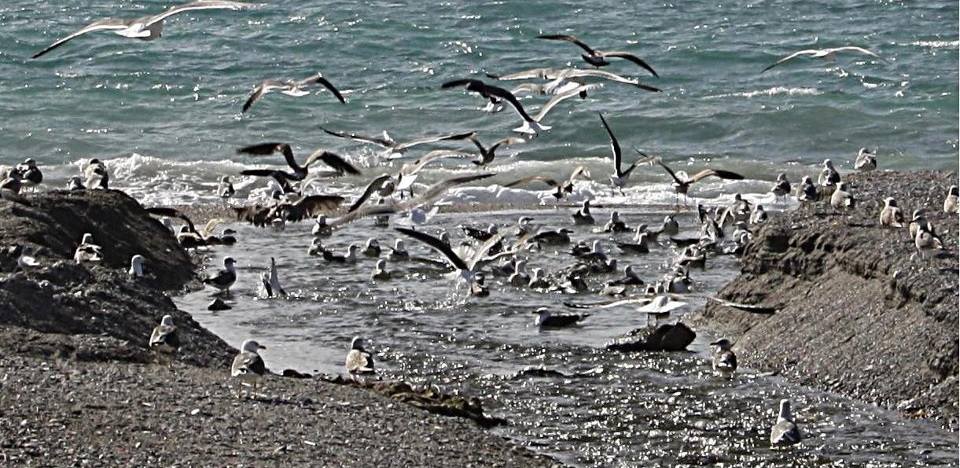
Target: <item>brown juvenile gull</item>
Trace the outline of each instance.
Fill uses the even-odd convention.
[[[239,379],[241,387],[247,385],[252,386],[255,393],[259,381],[266,372],[265,363],[257,351],[266,348],[253,339],[247,339],[242,343],[240,351],[233,361],[231,368],[231,377]],[[237,387],[237,397],[241,398],[241,388]]]
[[[569,42],[575,44],[585,51],[581,56],[588,64],[598,67],[602,67],[610,64],[607,58],[621,58],[632,62],[648,71],[655,77],[659,77],[655,70],[644,61],[635,55],[627,52],[617,51],[605,51],[593,49],[575,36],[558,34],[559,35],[539,35],[537,38],[549,40],[557,40]]]
[[[59,47],[75,38],[88,33],[98,31],[109,31],[120,36],[148,41],[158,39],[161,35],[165,19],[177,14],[194,10],[221,9],[237,10],[253,6],[252,4],[232,1],[212,0],[201,0],[173,7],[160,14],[132,19],[125,19],[109,18],[98,20],[67,36],[58,40],[46,48],[31,57],[35,59]]]
[[[893,197],[889,197],[884,200],[885,205],[880,214],[879,221],[881,226],[898,228],[902,228],[903,226],[904,217],[902,212],[898,206],[896,201]]]
[[[413,147],[442,141],[459,140],[465,139],[476,133],[474,132],[447,134],[436,136],[418,138],[410,141],[401,143],[396,141],[384,130],[382,137],[374,137],[340,131],[330,130],[323,127],[318,127],[324,132],[330,135],[340,138],[348,139],[368,144],[380,146],[384,148],[382,156],[392,159],[400,157],[408,150]]]
[[[294,97],[302,97],[310,94],[310,92],[304,89],[312,85],[319,84],[328,90],[342,103],[346,102],[339,90],[329,81],[318,73],[307,78],[300,80],[283,80],[271,79],[263,81],[257,86],[244,104],[242,109],[242,113],[246,112],[259,100],[268,93],[275,91],[279,91],[283,94]]]

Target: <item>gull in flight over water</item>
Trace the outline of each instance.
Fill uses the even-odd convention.
[[[881,56],[873,52],[863,48],[854,46],[844,46],[844,47],[821,49],[807,49],[798,51],[782,58],[773,64],[767,67],[760,72],[763,73],[777,66],[790,61],[799,57],[820,58],[828,60],[835,60],[837,52],[854,52],[874,57],[879,59],[884,60]]]
[[[585,51],[581,56],[587,63],[596,67],[601,67],[611,64],[606,58],[621,58],[630,61],[651,73],[654,77],[659,77],[655,70],[647,63],[635,55],[627,52],[617,51],[607,51],[597,50],[592,48],[575,36],[571,35],[561,35],[540,35],[536,37],[540,39],[566,41],[576,45]]]
[[[195,10],[220,9],[238,10],[253,6],[252,4],[232,1],[212,0],[200,0],[185,4],[172,7],[160,14],[132,19],[107,18],[98,20],[67,36],[58,40],[46,48],[31,57],[35,59],[57,48],[79,36],[92,32],[101,31],[110,31],[123,37],[140,39],[145,41],[154,40],[161,36],[165,19],[180,13]]]
[[[302,80],[283,80],[271,79],[263,81],[256,87],[243,106],[242,113],[246,113],[257,101],[267,94],[273,91],[279,91],[286,95],[294,97],[302,97],[310,94],[310,92],[304,89],[312,85],[318,84],[324,87],[328,90],[338,99],[341,104],[345,104],[346,100],[335,86],[321,74],[318,73]]]

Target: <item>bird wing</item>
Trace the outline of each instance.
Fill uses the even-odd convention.
[[[226,221],[221,218],[211,218],[206,224],[200,233],[204,237],[208,236],[220,225]]]
[[[610,140],[611,149],[613,153],[615,170],[617,177],[623,177],[623,172],[621,171],[622,157],[622,151],[618,141],[609,126],[601,112],[599,114],[601,121],[609,136]]]
[[[149,26],[165,19],[171,16],[188,11],[195,10],[220,9],[239,10],[248,7],[255,6],[252,4],[232,1],[214,0],[200,0],[172,7],[162,13],[152,16],[145,22],[145,26]]]
[[[545,176],[529,176],[504,184],[503,187],[509,188],[517,186],[526,184],[531,182],[538,181],[543,182],[552,187],[558,187],[560,184],[553,179],[549,178]]]
[[[560,40],[570,42],[580,47],[590,54],[594,54],[596,53],[593,49],[573,35],[538,35],[537,38],[549,40]]]
[[[685,182],[678,178],[674,171],[666,165],[660,160],[659,159],[655,162],[658,164],[666,170],[670,176],[674,179],[676,183],[681,184],[685,183]]]
[[[655,70],[648,64],[646,62],[635,55],[627,52],[619,51],[604,51],[599,54],[605,57],[611,57],[622,58],[638,65],[646,70],[659,79],[659,76]]]
[[[383,138],[365,136],[354,133],[350,133],[339,131],[335,131],[327,129],[321,126],[319,128],[327,134],[341,138],[349,139],[365,143],[374,144],[382,147],[389,148],[393,146],[394,142],[388,140]]]
[[[524,120],[528,122],[535,121],[525,110],[517,98],[508,90],[495,86],[485,85],[485,88],[490,95],[498,97],[510,103],[511,105],[520,116]]]
[[[467,139],[476,133],[471,131],[472,132],[462,133],[446,134],[438,136],[422,137],[415,140],[396,145],[396,149],[399,150],[407,149],[414,146],[442,141],[459,140]]]
[[[338,171],[341,171],[353,175],[361,175],[361,172],[355,167],[342,157],[334,153],[328,152],[324,150],[317,150],[309,156],[304,163],[304,167],[309,167],[318,160],[330,167]]]
[[[242,109],[242,113],[246,112],[259,100],[266,94],[275,89],[288,88],[288,84],[277,80],[265,80],[255,87],[253,92],[245,102]]]
[[[33,55],[32,58],[35,59],[61,46],[71,40],[79,36],[92,32],[106,30],[119,30],[126,29],[130,24],[130,20],[108,18],[96,21],[69,35],[58,40],[41,51]]]
[[[398,227],[394,229],[401,233],[426,244],[441,253],[447,258],[451,265],[460,270],[471,270],[470,266],[454,252],[450,246],[439,239],[435,237],[425,233],[411,229]]]
[[[146,209],[149,214],[157,216],[161,216],[181,219],[187,224],[189,232],[200,235],[199,234],[192,220],[187,216],[174,208],[160,207],[153,207]]]
[[[296,177],[283,171],[268,169],[249,169],[241,171],[241,175],[261,177],[271,177],[277,181],[284,193],[289,193],[294,191],[289,181],[298,179]]]
[[[763,73],[779,65],[794,59],[800,56],[813,56],[820,51],[812,49],[808,49],[806,50],[800,50],[780,59],[776,62],[774,64],[770,65],[762,70],[761,73]]]
[[[472,254],[467,263],[470,271],[474,271],[477,265],[487,254],[493,247],[501,242],[504,237],[503,233],[496,233],[477,247]]]
[[[835,48],[827,50],[831,53],[840,52],[845,52],[847,51],[852,52],[856,52],[867,55],[875,57],[882,60],[886,60],[884,58],[877,54],[871,51],[861,47],[853,46],[846,46],[842,47]]]
[[[729,171],[718,169],[705,169],[695,174],[691,177],[690,182],[694,182],[713,176],[723,179],[734,180],[741,180],[745,178],[742,175]]]
[[[464,157],[463,153],[451,150],[442,149],[432,151],[412,162],[403,165],[400,170],[400,174],[403,176],[410,176],[417,173],[430,163],[437,160],[445,158]]]
[[[601,78],[620,83],[632,85],[651,92],[662,92],[659,88],[646,85],[639,82],[639,80],[627,78],[604,70],[599,70],[572,68],[563,70],[559,76],[565,79],[584,77],[592,77]]]
[[[582,176],[587,179],[590,179],[590,175],[588,170],[585,166],[581,165],[576,167],[569,178],[568,182],[572,183],[575,179]]]
[[[530,79],[548,79],[548,77],[558,74],[561,70],[550,68],[537,68],[500,76],[488,73],[485,75],[492,79],[503,81],[523,80]]]
[[[300,85],[315,84],[320,84],[328,90],[342,103],[346,103],[345,99],[337,88],[328,80],[318,73],[319,74],[314,75],[299,82]]]
[[[430,187],[418,197],[405,203],[399,205],[399,211],[402,211],[426,204],[432,201],[441,195],[450,188],[467,183],[487,178],[496,174],[490,173],[481,174],[457,177],[441,181]]]
[[[293,205],[296,207],[295,211],[301,214],[300,219],[292,219],[290,220],[296,222],[306,218],[313,218],[320,214],[328,214],[337,209],[344,200],[343,196],[335,195],[310,195],[299,200]]]
[[[237,154],[247,154],[257,156],[266,155],[270,155],[276,152],[280,152],[284,157],[287,164],[295,171],[304,169],[295,161],[292,149],[289,144],[271,142],[253,145],[241,148],[237,150]]]
[[[545,104],[541,107],[535,118],[536,121],[541,121],[552,108],[561,102],[572,97],[577,96],[581,93],[601,88],[603,84],[594,84],[592,85],[587,85],[577,86],[565,92],[555,95]]]
[[[373,179],[366,187],[362,195],[352,204],[348,210],[348,212],[353,212],[360,208],[367,199],[375,192],[381,189],[384,183],[392,179],[392,177],[388,174],[384,174]]]

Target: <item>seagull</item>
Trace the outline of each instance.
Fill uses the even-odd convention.
[[[630,175],[637,165],[636,161],[629,166],[626,170],[622,170],[622,152],[618,141],[601,113],[599,113],[601,121],[610,139],[611,148],[614,158],[614,166],[615,172],[610,177],[611,184],[623,194],[623,189],[629,179]]]
[[[610,215],[610,219],[603,229],[603,232],[610,233],[620,233],[629,231],[629,227],[620,219],[618,211],[612,211]]]
[[[491,85],[488,85],[479,80],[473,79],[460,79],[446,82],[441,85],[441,89],[448,89],[456,87],[465,87],[468,91],[475,92],[488,99],[499,99],[508,102],[514,109],[524,122],[521,126],[514,129],[515,132],[527,134],[531,135],[535,135],[542,131],[547,131],[552,127],[542,125],[535,119],[528,114],[522,105],[512,93],[506,89]]]
[[[93,236],[89,233],[85,233],[80,244],[75,251],[74,259],[76,263],[93,262],[98,262],[103,259],[102,250],[100,246],[93,243]]]
[[[771,191],[777,199],[787,196],[791,193],[791,185],[787,179],[786,174],[780,173],[777,177],[775,184]]]
[[[520,287],[527,286],[530,281],[530,276],[525,272],[526,260],[518,260],[514,265],[514,272],[508,277],[508,283],[516,287]]]
[[[954,185],[949,188],[943,206],[943,212],[947,214],[958,214],[958,185]]]
[[[244,104],[242,109],[242,113],[246,112],[259,100],[267,94],[273,91],[279,91],[283,94],[294,97],[302,97],[311,93],[303,88],[316,84],[320,84],[332,93],[343,105],[347,102],[334,85],[319,73],[306,78],[301,80],[280,80],[272,79],[263,81],[257,86]]]
[[[911,239],[915,239],[921,227],[925,226],[929,223],[924,216],[926,210],[922,208],[913,211],[911,221],[908,226],[910,237]]]
[[[144,276],[143,268],[145,259],[142,255],[137,254],[137,255],[132,256],[130,263],[130,267],[128,271],[128,276],[134,278],[140,278]]]
[[[352,379],[362,384],[365,375],[375,374],[374,361],[371,353],[367,352],[364,348],[364,340],[360,337],[353,337],[350,348],[345,360],[345,369]]]
[[[72,175],[67,185],[66,190],[71,191],[76,191],[85,190],[86,188],[83,183],[83,178],[77,175]]]
[[[504,184],[503,187],[510,188],[526,184],[532,182],[542,182],[555,189],[553,196],[558,202],[568,194],[573,193],[574,184],[577,179],[581,177],[585,179],[590,179],[590,174],[586,167],[581,165],[576,167],[568,178],[559,182],[551,178],[537,175],[524,177],[508,183]]]
[[[532,237],[532,240],[540,245],[562,245],[570,243],[570,236],[574,231],[564,228],[562,228],[556,231],[543,231],[536,234]]]
[[[618,248],[625,253],[638,254],[644,254],[649,253],[648,241],[649,233],[645,231],[647,225],[641,225],[636,228],[635,238],[633,243],[617,242]]]
[[[877,157],[876,152],[872,152],[864,147],[859,149],[857,157],[854,165],[854,169],[859,171],[866,172],[874,170],[877,168]]]
[[[811,177],[805,175],[802,179],[801,184],[798,185],[796,197],[799,202],[804,203],[813,203],[819,201],[819,192],[816,185],[812,181]]]
[[[84,187],[91,189],[100,189],[107,190],[109,187],[109,173],[105,164],[97,159],[93,158],[83,164],[81,169],[85,178]]]
[[[236,261],[231,257],[225,257],[223,260],[224,269],[217,272],[216,275],[203,279],[202,282],[224,292],[229,293],[229,288],[237,281],[237,273],[235,267]]]
[[[681,308],[687,305],[687,302],[675,301],[668,295],[658,295],[649,300],[646,304],[636,309],[638,312],[656,315],[668,314],[673,310]]]
[[[662,92],[659,88],[654,87],[643,84],[636,79],[627,78],[607,71],[592,69],[586,69],[570,68],[566,69],[538,68],[506,75],[485,74],[490,78],[502,81],[536,79],[551,80],[546,85],[532,85],[536,88],[520,87],[516,88],[512,93],[523,92],[531,92],[538,90],[545,94],[557,94],[566,91],[571,83],[581,85],[585,84],[585,78],[598,78],[618,83],[631,85],[650,92]]]
[[[826,197],[831,195],[836,188],[836,185],[840,183],[841,179],[839,172],[835,168],[831,160],[826,158],[823,162],[823,168],[818,178],[818,184],[821,188],[821,197]]]
[[[236,214],[236,219],[246,221],[258,227],[263,227],[277,219],[292,222],[299,222],[305,219],[317,217],[337,209],[344,200],[340,195],[327,195],[311,195],[301,198],[295,202],[283,201],[270,206],[255,205],[240,207],[230,207]],[[322,235],[315,232],[315,236]]]
[[[400,233],[420,241],[436,250],[445,256],[449,264],[455,268],[457,273],[457,277],[471,288],[473,287],[477,279],[477,274],[482,259],[495,244],[499,243],[502,238],[502,234],[498,234],[485,241],[476,248],[466,260],[459,255],[447,244],[435,237],[425,233],[406,228],[394,228]]]
[[[233,196],[236,192],[231,181],[229,176],[223,175],[220,180],[217,192],[218,196],[223,199],[227,199]]]
[[[821,49],[812,49],[800,50],[780,59],[773,64],[763,69],[761,74],[777,66],[794,59],[800,57],[821,58],[829,60],[835,60],[837,52],[854,52],[875,57],[882,60],[884,59],[875,53],[863,48],[854,46],[844,46],[844,47]]]
[[[622,286],[641,286],[645,283],[634,270],[632,265],[627,265],[623,271],[623,277],[609,282],[608,285],[615,286],[617,285]]]
[[[928,222],[924,222],[920,224],[914,239],[915,246],[918,254],[923,259],[923,250],[943,250],[943,243],[941,238],[936,233],[932,225]]]
[[[656,158],[655,162],[665,169],[674,181],[673,187],[678,195],[686,195],[690,186],[694,183],[709,177],[716,177],[728,180],[741,180],[744,178],[742,175],[729,171],[718,169],[704,169],[688,178],[684,172],[676,173],[660,160]]]
[[[263,273],[261,277],[261,284],[265,297],[270,298],[277,296],[287,296],[287,293],[280,284],[278,275],[278,271],[274,257],[270,257],[270,261],[269,272]]]
[[[32,186],[37,186],[43,181],[43,175],[41,171],[38,167],[34,159],[28,157],[24,162],[16,167],[16,169],[20,174],[22,181],[27,183]]]
[[[265,364],[258,351],[266,348],[254,340],[248,339],[242,343],[240,351],[233,361],[231,368],[231,376],[240,380],[241,385],[252,385],[255,393],[258,384],[263,375],[267,372]],[[238,399],[242,395],[238,387],[237,394]]]
[[[558,40],[570,42],[581,48],[586,52],[580,56],[589,64],[599,68],[610,64],[607,58],[621,58],[627,60],[636,64],[648,71],[655,77],[659,77],[655,70],[643,60],[636,56],[627,52],[615,51],[603,51],[593,49],[573,35],[539,35],[537,38],[549,40]]]
[[[406,251],[404,243],[402,239],[396,239],[393,247],[391,247],[391,252],[388,257],[391,262],[404,261],[409,260],[410,256],[408,251]]]
[[[374,271],[371,275],[371,280],[376,281],[386,281],[392,279],[392,273],[386,269],[387,261],[384,259],[379,259],[377,263]]]
[[[669,237],[676,236],[679,232],[679,224],[673,215],[665,215],[661,228],[656,234],[663,234]]]
[[[589,317],[591,314],[552,314],[548,308],[542,307],[532,312],[538,315],[534,325],[540,328],[562,328],[576,325],[581,321]]]
[[[802,438],[799,430],[793,419],[791,412],[791,406],[789,400],[783,398],[780,402],[778,417],[776,424],[771,428],[770,441],[772,446],[792,445],[800,442]]]
[[[172,315],[164,315],[160,324],[153,329],[148,343],[150,349],[166,354],[176,353],[180,346],[180,342],[178,336],[176,327],[173,322]]]
[[[325,261],[338,263],[355,263],[357,259],[356,255],[360,248],[355,244],[350,244],[347,249],[347,253],[344,255],[335,254],[329,250],[325,250],[321,253]]]
[[[475,134],[468,139],[479,149],[478,158],[472,162],[479,167],[484,166],[493,162],[495,158],[495,151],[502,146],[508,146],[525,142],[525,140],[521,138],[511,137],[500,139],[487,148],[482,144]]]
[[[123,19],[109,18],[98,20],[67,36],[58,40],[46,48],[32,56],[33,60],[45,54],[80,36],[94,31],[110,31],[120,36],[148,41],[161,37],[165,19],[177,14],[193,10],[222,9],[237,10],[254,6],[251,4],[232,1],[212,0],[200,0],[173,7],[160,14],[133,19]]]
[[[18,269],[24,271],[41,266],[40,262],[36,260],[34,256],[30,254],[32,249],[28,246],[22,249],[19,256],[17,260],[17,265],[14,271]]]
[[[768,214],[764,211],[763,206],[758,204],[754,208],[754,210],[749,220],[750,224],[760,224],[765,223],[768,219]]]
[[[442,141],[461,140],[466,139],[476,133],[472,131],[465,133],[446,134],[437,136],[427,137],[423,137],[403,143],[399,143],[392,138],[384,131],[382,137],[373,137],[365,136],[354,133],[330,130],[323,127],[318,127],[324,132],[330,135],[340,138],[348,139],[368,144],[372,144],[383,147],[386,150],[380,155],[393,159],[401,156],[408,150],[413,147]]]
[[[879,222],[881,226],[897,228],[902,228],[903,226],[904,217],[902,212],[898,206],[896,201],[893,197],[889,197],[884,200],[884,207],[881,211],[879,218]]]
[[[302,181],[307,178],[309,166],[319,161],[334,169],[337,175],[347,174],[354,175],[361,175],[361,172],[339,155],[321,149],[314,152],[307,158],[302,166],[296,161],[289,143],[263,143],[238,149],[236,153],[258,156],[270,155],[276,153],[281,153],[294,173],[287,173],[287,178],[291,180]],[[245,175],[272,175],[272,171],[268,174],[255,174],[250,170],[246,170]]]
[[[732,345],[728,339],[720,339],[709,344],[715,347],[712,356],[712,368],[715,373],[728,378],[732,377],[737,368],[737,357],[731,349]]]
[[[847,183],[840,182],[831,196],[830,203],[832,207],[839,210],[853,208],[855,205],[855,200],[852,194],[847,189]]]
[[[376,238],[369,238],[363,251],[363,255],[367,257],[378,258],[380,255],[382,250]]]

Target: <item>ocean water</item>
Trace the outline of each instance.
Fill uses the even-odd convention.
[[[569,209],[529,209],[552,202],[547,191],[499,188],[499,184],[532,174],[564,178],[579,164],[587,167],[593,179],[579,184],[570,200],[622,205],[628,223],[657,225],[674,201],[668,176],[657,166],[639,166],[623,194],[610,191],[611,155],[597,112],[604,112],[631,162],[636,147],[688,172],[715,166],[743,173],[745,181],[701,181],[690,192],[696,202],[719,206],[738,193],[777,210],[793,207],[767,193],[777,172],[795,180],[814,173],[826,157],[848,171],[859,147],[878,148],[881,168],[958,170],[958,7],[955,2],[827,1],[759,1],[748,4],[699,1],[649,3],[620,1],[368,2],[269,1],[250,11],[198,11],[168,19],[162,39],[146,43],[99,32],[84,36],[35,61],[29,56],[101,16],[134,17],[159,12],[172,4],[159,1],[8,1],[0,3],[0,112],[0,166],[36,158],[54,188],[79,172],[80,160],[96,157],[107,162],[114,184],[150,205],[220,203],[214,192],[219,176],[233,174],[239,193],[233,205],[263,194],[265,182],[238,176],[245,167],[282,167],[282,160],[236,155],[237,147],[268,141],[289,142],[301,158],[320,147],[342,154],[365,172],[362,176],[325,179],[316,190],[353,195],[374,175],[395,170],[402,161],[382,162],[374,149],[324,135],[319,126],[376,135],[385,130],[400,141],[421,135],[475,130],[487,144],[507,135],[520,121],[512,111],[484,114],[480,97],[439,87],[446,80],[544,67],[582,66],[576,46],[534,38],[541,33],[573,33],[597,48],[630,50],[649,62],[662,76],[658,80],[625,61],[605,68],[664,89],[656,94],[608,82],[585,100],[566,100],[545,119],[553,130],[499,153],[490,180],[451,192],[440,205],[482,204],[490,209],[479,214],[441,213],[425,230],[511,222],[528,213],[546,228],[566,224]],[[956,435],[881,409],[744,370],[733,382],[711,378],[705,356],[711,335],[703,330],[688,354],[619,355],[602,351],[603,343],[648,322],[630,306],[598,311],[577,329],[541,333],[531,325],[536,307],[564,308],[563,302],[597,300],[591,295],[532,294],[490,278],[496,290],[488,300],[464,300],[451,294],[451,282],[427,266],[390,265],[402,274],[395,282],[373,285],[367,280],[374,261],[337,267],[307,256],[309,222],[279,233],[237,225],[241,244],[209,251],[212,261],[231,254],[241,264],[241,278],[230,300],[234,310],[213,314],[204,310],[211,291],[200,291],[177,299],[179,305],[234,345],[253,335],[269,346],[264,355],[270,367],[337,373],[351,336],[366,335],[386,378],[401,378],[483,398],[492,413],[512,421],[500,434],[574,465],[705,465],[709,463],[894,466],[956,462]],[[326,91],[299,99],[271,93],[244,116],[239,110],[255,84],[266,78],[302,78],[321,71],[348,99],[342,106]],[[772,451],[765,440],[779,398],[791,398],[808,440],[795,450]],[[847,54],[835,62],[800,60],[760,74],[763,68],[796,49],[857,45],[878,52],[885,61]],[[711,294],[738,272],[734,259],[720,257],[693,274],[699,294]],[[664,244],[645,256],[619,258],[653,281],[669,271],[677,250]],[[272,255],[281,264],[281,279],[293,298],[265,300],[257,296],[257,277]],[[395,232],[374,228],[367,219],[325,242],[338,250],[372,236],[392,245]],[[477,171],[463,160],[449,160],[425,170],[417,184]],[[532,264],[553,272],[572,261],[563,249],[530,256]],[[602,240],[614,252],[612,236],[577,227],[576,240]],[[522,374],[530,365],[558,372],[547,377]],[[686,235],[694,235],[693,215],[680,217]],[[523,98],[528,109],[538,109],[545,97]],[[409,240],[415,255],[432,255]],[[690,311],[704,299],[691,296]],[[596,286],[614,276],[593,278]]]

